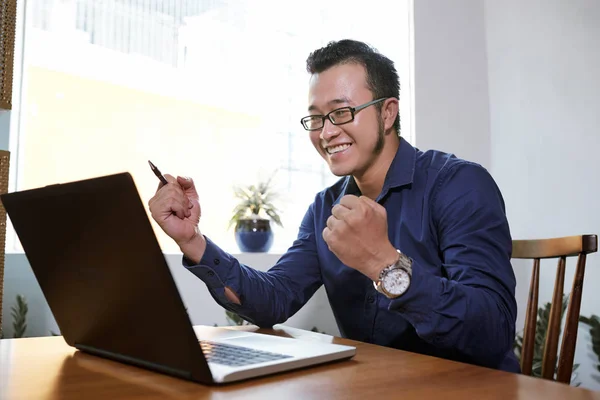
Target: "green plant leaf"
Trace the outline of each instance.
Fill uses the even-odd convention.
[[[590,334],[592,346],[592,350],[595,354],[599,363],[596,367],[600,372],[600,317],[594,315],[590,316],[592,317],[587,317],[581,316],[579,321],[590,326]]]
[[[14,338],[19,338],[23,337],[25,333],[27,328],[27,324],[26,322],[28,310],[28,305],[26,300],[24,296],[18,295],[16,297],[16,305],[11,307],[11,314],[13,318],[13,322]]]
[[[266,181],[260,182],[256,185],[236,186],[233,189],[234,196],[241,201],[232,210],[233,214],[229,222],[229,229],[241,219],[246,218],[252,215],[256,215],[262,218],[270,218],[276,225],[283,226],[279,212],[274,203],[279,195],[274,190],[272,186],[273,175]]]
[[[232,325],[236,325],[238,326],[250,324],[237,314],[231,311],[227,310],[225,310],[226,318],[229,324]]]

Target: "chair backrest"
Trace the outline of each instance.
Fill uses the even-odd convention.
[[[0,203],[0,338],[2,333],[2,308],[3,288],[5,260],[5,249],[6,227],[6,212],[1,202]],[[10,154],[8,151],[0,150],[0,193],[6,193],[8,190],[9,169],[10,161]]]
[[[556,381],[570,384],[573,366],[583,285],[586,260],[586,254],[597,252],[598,242],[597,235],[581,235],[558,238],[533,240],[513,240],[512,259],[533,259],[533,267],[528,300],[521,356],[521,365],[522,373],[528,375],[532,374],[538,303],[540,264],[540,259],[557,258],[558,263],[549,319],[544,347],[542,363],[542,378],[553,380],[557,359],[557,353],[562,313],[566,259],[577,256],[577,264],[567,311],[556,376]]]

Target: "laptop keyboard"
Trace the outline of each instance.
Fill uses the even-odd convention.
[[[200,344],[203,351],[204,355],[209,363],[215,363],[234,367],[239,366],[243,366],[282,359],[291,358],[291,356],[243,347],[201,340]]]

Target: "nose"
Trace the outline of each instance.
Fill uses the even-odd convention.
[[[335,138],[338,134],[339,136],[340,131],[339,127],[335,125],[327,118],[328,119],[325,119],[324,125],[321,131],[320,138],[325,141],[330,141],[334,136]]]

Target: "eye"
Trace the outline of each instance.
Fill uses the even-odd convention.
[[[335,110],[332,112],[331,116],[335,122],[343,122],[347,120],[351,119],[351,113],[349,109],[347,108],[342,108],[344,109]]]
[[[322,123],[322,116],[318,115],[315,115],[311,116],[305,117],[303,121],[305,125],[308,129],[314,129],[319,128]]]

